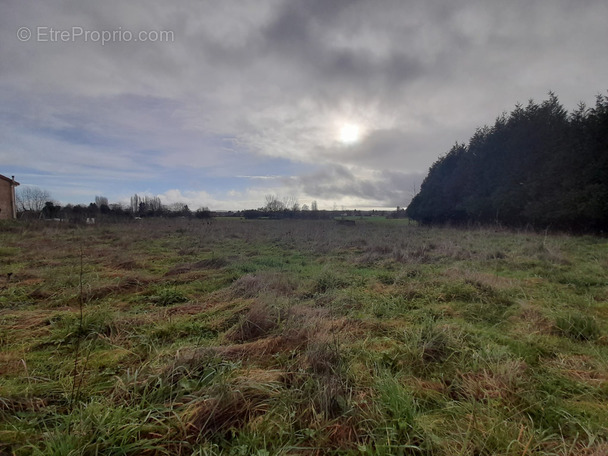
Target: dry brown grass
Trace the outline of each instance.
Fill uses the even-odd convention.
[[[224,267],[228,266],[229,262],[225,258],[213,257],[215,258],[206,259],[191,263],[181,263],[172,267],[165,275],[168,276],[174,276],[196,271],[206,270],[211,269],[220,269]]]
[[[266,413],[271,405],[272,392],[267,388],[263,388],[253,384],[241,384],[234,388],[230,388],[220,392],[217,396],[204,399],[190,404],[181,417],[181,421],[185,423],[186,437],[189,441],[201,441],[210,435],[217,436],[223,434],[228,438],[230,429],[242,429],[250,425],[257,417]]]
[[[553,359],[546,364],[550,367],[574,380],[588,385],[594,387],[601,387],[608,384],[608,372],[606,364],[600,365],[590,357],[585,355],[571,355],[559,354]]]
[[[221,359],[234,360],[247,360],[250,362],[256,362],[263,361],[269,356],[280,353],[287,353],[303,349],[308,341],[308,336],[306,332],[286,331],[280,335],[267,337],[255,340],[256,341],[227,345],[221,345],[213,347],[182,349],[176,357],[175,365],[197,362],[200,360],[216,357]]]
[[[276,295],[286,297],[292,296],[297,288],[297,283],[291,278],[285,274],[279,272],[269,271],[261,271],[254,274],[247,274],[242,276],[235,281],[230,288],[230,294],[232,298],[251,298],[256,297],[263,293]]]
[[[521,303],[519,311],[514,315],[509,318],[509,321],[514,324],[516,330],[523,335],[537,334],[544,335],[549,335],[554,333],[554,324],[543,312],[541,308],[531,303],[525,302]]]
[[[464,398],[487,402],[493,399],[500,399],[507,403],[517,398],[518,386],[524,380],[527,367],[526,363],[522,361],[509,361],[493,367],[490,369],[484,369],[479,371],[463,373],[461,374],[455,391],[456,395]]]
[[[27,372],[25,362],[19,353],[13,352],[4,353],[6,352],[0,352],[0,375],[8,375]]]
[[[87,287],[83,292],[82,299],[86,302],[100,300],[113,295],[121,295],[139,292],[145,289],[149,284],[154,282],[154,279],[150,277],[136,276],[124,276],[118,278],[118,283],[107,284]],[[80,298],[80,295],[75,295],[72,300],[77,303]]]
[[[251,306],[246,314],[225,336],[228,341],[241,343],[255,340],[266,336],[278,327],[280,322],[281,314],[280,310],[272,307],[263,302],[256,301]]]
[[[167,315],[196,315],[202,313],[209,308],[208,304],[194,303],[190,303],[182,305],[175,305],[167,309],[164,309]],[[160,309],[159,312],[163,312]]]

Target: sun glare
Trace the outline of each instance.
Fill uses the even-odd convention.
[[[355,143],[359,141],[361,132],[360,131],[360,127],[356,125],[352,124],[344,124],[341,128],[339,137],[341,142],[344,144],[351,144]]]

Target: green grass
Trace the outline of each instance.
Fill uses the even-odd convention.
[[[608,250],[604,239],[485,229],[420,228],[403,220],[356,218],[356,226],[341,226],[332,221],[298,221],[218,219],[211,226],[195,220],[143,220],[138,223],[80,227],[37,223],[0,224],[0,453],[20,455],[41,454],[259,455],[290,454],[389,455],[598,455],[608,453]]]

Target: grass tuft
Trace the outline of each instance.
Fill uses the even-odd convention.
[[[268,335],[279,326],[281,319],[281,312],[277,309],[270,306],[262,302],[255,302],[250,308],[246,315],[226,334],[227,340],[241,343],[255,340]]]
[[[596,340],[600,335],[600,330],[596,321],[592,316],[576,313],[569,313],[557,317],[555,323],[557,329],[560,334],[574,340],[585,341],[589,341]]]
[[[188,297],[178,290],[174,288],[162,288],[157,291],[155,295],[151,296],[151,300],[155,305],[162,306],[167,306],[188,301]]]

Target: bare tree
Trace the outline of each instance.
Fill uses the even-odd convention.
[[[137,194],[135,194],[131,197],[130,202],[130,209],[133,214],[137,214],[139,211],[139,204],[141,199],[140,198]]]
[[[34,212],[41,212],[45,206],[45,203],[51,201],[51,196],[49,192],[38,187],[27,186],[17,190],[16,195],[17,208],[19,212],[31,211]]]
[[[277,195],[274,195],[268,194],[266,195],[265,196],[266,204],[264,208],[264,209],[268,211],[275,212],[285,210],[286,206],[283,201],[281,201]]]
[[[135,194],[131,197],[130,204],[131,211],[133,214],[146,215],[160,215],[163,210],[163,206],[159,197],[155,196],[144,195],[143,197]]]
[[[106,205],[104,206],[109,206],[108,199],[107,197],[101,196],[95,196],[95,203],[97,206],[97,207],[101,208],[101,206]]]
[[[154,212],[161,212],[162,210],[162,204],[160,198],[156,196],[145,196],[144,199],[146,210]]]
[[[295,211],[299,210],[299,204],[296,197],[292,196],[287,196],[282,199],[282,200],[284,207],[289,210]]]
[[[277,195],[267,194],[265,196],[266,204],[264,208],[267,211],[273,212],[277,212],[286,210],[297,211],[299,210],[299,204],[297,198],[293,196],[289,196],[281,198]]]

